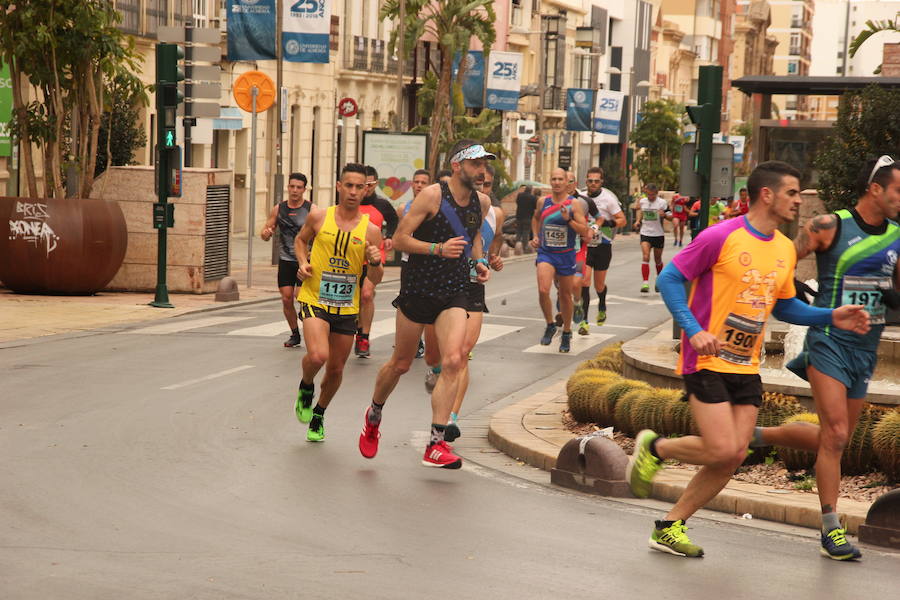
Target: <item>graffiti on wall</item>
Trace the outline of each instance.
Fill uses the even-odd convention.
[[[44,247],[48,256],[57,248],[59,238],[48,223],[49,217],[46,204],[41,203],[23,202],[17,201],[13,220],[9,220],[9,240],[22,240],[26,243],[30,243],[37,247]]]

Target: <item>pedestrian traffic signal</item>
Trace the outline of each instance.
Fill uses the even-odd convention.
[[[186,79],[183,67],[183,62],[185,54],[183,48],[176,44],[159,43],[156,48],[157,72],[156,82],[157,86],[157,93],[160,97],[162,106],[171,107],[176,106],[184,101],[184,94],[177,86]]]

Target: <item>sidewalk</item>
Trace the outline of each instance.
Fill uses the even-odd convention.
[[[493,446],[517,460],[547,471],[554,469],[560,448],[576,436],[564,427],[561,416],[567,405],[564,380],[497,412],[490,419],[488,438]],[[735,481],[731,481],[722,492],[707,505],[706,509],[738,515],[750,514],[754,518],[818,529],[820,525],[820,507],[817,495],[798,491],[774,490],[765,486]],[[681,495],[695,471],[670,467],[659,472],[654,480],[651,498],[674,503]],[[856,536],[860,524],[864,523],[871,504],[841,498],[838,512],[846,518],[848,532]]]

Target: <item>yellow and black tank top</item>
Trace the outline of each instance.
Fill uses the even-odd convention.
[[[340,229],[335,220],[336,207],[332,206],[327,209],[323,225],[314,238],[310,258],[313,276],[303,282],[297,297],[298,301],[317,307],[337,315],[352,315],[359,313],[359,299],[361,278],[366,261],[366,234],[369,222],[369,216],[360,212],[360,221],[351,231],[347,232]]]

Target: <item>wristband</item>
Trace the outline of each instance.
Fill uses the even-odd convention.
[[[381,261],[379,260],[378,262],[374,262],[374,263],[370,261],[369,260],[368,265],[374,268],[377,267],[381,266]]]
[[[475,262],[487,266],[489,265],[488,261],[486,258],[482,257],[483,258],[476,259]]]
[[[443,251],[442,253],[443,247],[443,243],[439,243],[441,244],[438,244],[438,255],[442,257],[443,257]]]
[[[435,254],[436,244],[431,242],[430,247],[428,254],[430,255],[434,255]]]

